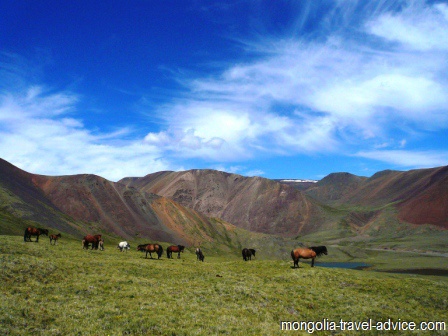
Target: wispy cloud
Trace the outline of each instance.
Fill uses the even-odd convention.
[[[81,121],[70,116],[76,109],[77,96],[68,92],[51,93],[41,87],[32,86],[25,92],[10,93],[0,96],[0,139],[1,157],[16,164],[23,169],[48,175],[60,175],[62,171],[66,174],[93,173],[114,180],[131,175],[142,176],[152,171],[165,170],[169,164],[161,158],[161,152],[157,147],[148,145],[140,141],[126,141],[120,140],[128,130],[124,129],[109,133],[94,133],[86,128]]]
[[[311,38],[307,35],[272,37],[246,42],[245,49],[257,55],[250,61],[231,64],[222,72],[206,78],[182,79],[191,93],[164,109],[162,114],[168,126],[161,133],[152,133],[147,136],[148,143],[164,142],[165,148],[189,157],[207,157],[233,160],[237,157],[251,157],[266,151],[273,155],[314,152],[326,153],[334,151],[349,153],[361,149],[372,149],[380,142],[400,142],[404,145],[412,141],[413,134],[422,130],[438,130],[448,125],[448,85],[446,75],[448,17],[446,4],[429,5],[423,1],[369,2],[338,2],[321,20],[324,34]],[[402,157],[404,166],[408,164],[407,159],[399,155],[394,163],[399,164]],[[298,26],[303,28],[306,18],[302,15]],[[394,139],[394,132],[400,128],[400,139]],[[361,4],[370,11],[361,11]],[[207,146],[211,140],[217,146]],[[373,154],[369,158],[378,159]]]
[[[381,161],[393,165],[397,165],[406,168],[428,168],[446,165],[448,161],[448,151],[417,151],[395,150],[374,150],[370,151],[362,151],[355,154],[355,156]]]
[[[210,67],[208,76],[198,76],[190,71],[172,72],[178,86],[167,88],[170,100],[165,96],[154,105],[141,107],[160,118],[157,131],[150,125],[143,135],[133,133],[133,125],[124,125],[110,131],[93,129],[86,126],[80,116],[79,106],[86,103],[82,95],[72,91],[51,89],[28,75],[30,69],[20,57],[10,54],[0,60],[0,156],[30,171],[49,175],[56,174],[94,173],[113,180],[130,175],[143,175],[154,171],[181,168],[190,159],[199,159],[211,166],[224,167],[229,171],[258,175],[265,174],[244,164],[251,159],[302,154],[333,154],[370,159],[405,167],[445,165],[448,161],[446,151],[419,149],[416,143],[432,132],[441,132],[448,128],[448,6],[444,3],[432,4],[422,0],[404,1],[316,1],[308,0],[291,6],[298,14],[283,31],[267,36],[259,25],[253,35],[233,36],[236,46],[241,48],[242,59],[209,61],[220,67]],[[207,12],[218,16],[219,12],[210,8]]]

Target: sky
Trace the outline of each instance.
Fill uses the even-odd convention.
[[[162,170],[215,169],[243,175],[280,179],[285,178],[320,179],[333,172],[346,172],[367,177],[384,169],[407,170],[448,165],[448,1],[390,0],[201,1],[197,0],[61,1],[0,0],[0,157],[31,173],[49,175],[96,174],[113,181],[130,176],[142,176]]]

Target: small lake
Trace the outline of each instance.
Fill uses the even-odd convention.
[[[359,262],[320,262],[315,264],[316,267],[337,268],[361,270],[372,266],[370,265],[365,263]]]
[[[388,273],[411,274],[421,275],[440,276],[448,276],[448,269],[430,268],[416,268],[414,269],[403,269],[381,270],[375,270],[375,271]],[[351,269],[358,270],[362,270],[373,266],[362,262],[316,262],[314,267],[337,268]]]
[[[381,272],[385,272],[390,273],[411,274],[425,275],[442,276],[448,276],[448,270],[444,269],[432,268],[419,268],[417,269],[405,269],[385,270]]]

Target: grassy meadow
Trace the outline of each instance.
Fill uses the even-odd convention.
[[[205,249],[205,263],[198,262],[192,249],[185,250],[180,259],[167,259],[165,252],[161,260],[145,258],[144,254],[136,251],[136,243],[131,243],[132,249],[126,253],[120,253],[114,244],[106,242],[105,251],[82,250],[80,240],[60,239],[56,246],[51,246],[47,237],[41,237],[39,243],[24,243],[21,236],[0,236],[1,297],[0,304],[0,334],[7,335],[259,335],[308,334],[304,331],[280,331],[280,321],[306,321],[339,320],[360,322],[370,318],[376,321],[448,321],[448,277],[408,275],[316,267],[300,262],[300,269],[291,269],[292,262],[287,256],[282,260],[269,260],[261,255],[249,262],[244,262],[238,253],[215,253]],[[368,263],[387,262],[390,253],[372,250],[364,253]],[[334,261],[346,255],[342,248],[329,248],[329,254],[316,261]],[[426,264],[428,260],[418,256],[412,260],[412,265]],[[370,333],[357,331],[350,334],[363,335]],[[331,332],[314,332],[318,335],[327,335]],[[445,260],[435,258],[440,265]],[[372,331],[372,335],[385,333]],[[408,333],[416,336],[420,332]]]

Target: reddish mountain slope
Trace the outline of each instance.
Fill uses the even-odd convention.
[[[0,160],[0,218],[16,218],[14,226],[26,225],[20,223],[21,218],[31,220],[36,225],[67,233],[80,238],[86,233],[99,232],[116,235],[126,239],[143,238],[189,245],[205,242],[218,242],[222,245],[227,245],[229,234],[236,243],[240,234],[246,235],[242,230],[236,232],[235,227],[222,221],[212,220],[191,209],[186,208],[169,199],[153,194],[145,193],[118,183],[114,183],[94,175],[81,175],[53,177],[29,174],[2,160]],[[16,234],[22,232],[23,228],[11,228],[0,223],[0,234]]]
[[[354,192],[360,188],[363,184],[367,178],[365,177],[361,177],[348,173],[332,173],[327,176],[311,187],[307,189],[307,194],[320,201],[326,203],[330,203],[334,201],[337,201]]]
[[[316,218],[317,208],[305,197],[302,192],[293,187],[270,180],[258,177],[250,178],[213,170],[192,170],[181,172],[162,172],[148,175],[141,178],[126,178],[119,182],[140,190],[161,195],[210,217],[219,217],[239,227],[252,231],[289,236],[295,236],[301,233],[317,230],[313,222]]]
[[[12,223],[17,223],[21,219],[36,223],[41,223],[45,226],[54,227],[58,227],[64,232],[71,234],[75,234],[80,231],[77,226],[64,218],[63,214],[46,196],[44,192],[33,183],[33,177],[36,176],[26,172],[16,167],[4,160],[0,159],[0,206],[1,214],[11,219]],[[3,234],[10,234],[18,231],[14,227],[8,226],[4,226],[0,228],[3,229]]]
[[[356,176],[347,179],[344,173],[332,174],[319,182],[315,188],[308,191],[313,197],[317,196],[320,201],[327,203],[336,200],[331,204],[342,205],[355,205],[374,208],[380,208],[386,205],[393,204],[397,208],[399,219],[414,224],[432,224],[444,228],[448,228],[448,166],[436,168],[412,170],[408,171],[394,171],[388,170],[376,173],[368,179],[356,180]]]

